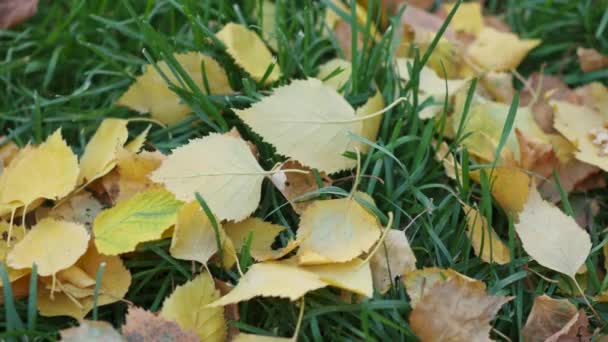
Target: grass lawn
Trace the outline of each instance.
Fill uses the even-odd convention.
[[[166,128],[153,124],[146,147],[166,152],[194,138],[235,127],[259,148],[260,164],[267,170],[282,159],[232,113],[231,108],[245,108],[267,94],[270,87],[254,82],[211,40],[211,35],[228,22],[259,24],[255,0],[230,1],[162,0],[55,0],[41,2],[37,16],[9,31],[0,31],[0,137],[0,145],[12,140],[22,147],[29,142],[40,143],[59,127],[76,153],[80,153],[104,117],[141,118],[139,114],[114,104],[148,63],[184,51],[200,51],[215,57],[226,70],[236,95],[211,97],[179,90],[179,94],[195,113]],[[448,179],[441,164],[435,161],[432,141],[443,136],[435,122],[419,120],[417,88],[400,84],[391,58],[398,38],[388,31],[369,51],[353,61],[352,81],[345,97],[352,106],[361,106],[374,92],[374,82],[388,104],[400,97],[412,98],[384,114],[376,148],[362,156],[359,190],[371,195],[381,213],[394,212],[393,228],[407,229],[407,237],[417,257],[417,268],[433,266],[449,268],[485,282],[489,293],[516,297],[501,308],[494,322],[493,338],[518,340],[535,297],[543,293],[560,297],[558,283],[566,278],[537,264],[524,252],[509,218],[494,204],[488,184],[476,185],[466,173],[461,183]],[[602,0],[490,0],[485,2],[487,12],[503,16],[515,32],[526,38],[539,38],[544,41],[524,61],[518,71],[525,76],[544,67],[545,73],[559,75],[568,85],[576,86],[599,80],[608,85],[608,69],[583,74],[576,60],[576,47],[583,45],[608,53],[608,1]],[[308,294],[299,340],[351,340],[408,341],[416,338],[409,325],[410,301],[401,281],[386,294],[354,303],[345,302],[338,291],[326,288]],[[334,37],[324,33],[323,18],[324,1],[277,1],[277,60],[283,76],[278,84],[315,75],[322,63],[342,54]],[[156,312],[174,287],[191,279],[191,263],[172,258],[168,253],[169,239],[145,244],[137,253],[122,258],[134,277],[125,302],[99,307],[98,318],[119,327],[124,323],[127,302]],[[587,293],[601,320],[592,315],[581,296],[574,295],[568,298],[589,313],[591,327],[606,329],[608,304],[594,302],[591,296],[608,288],[608,277],[604,278],[602,246],[607,242],[605,205],[608,195],[603,189],[574,196],[598,198],[601,213],[588,225],[593,247],[588,261]],[[265,298],[252,300],[240,305],[240,320],[228,323],[244,332],[291,337],[298,319],[299,308],[288,300]],[[27,298],[0,309],[0,339],[57,340],[57,331],[77,323],[64,317],[45,318],[28,309]],[[489,216],[514,255],[512,262],[505,265],[489,264],[476,257],[465,232],[466,226],[460,202],[475,203]],[[295,229],[300,219],[270,182],[264,182],[261,203],[254,215]],[[343,172],[332,176],[336,181],[331,191],[350,192],[355,173]],[[214,276],[237,283],[239,273],[211,267]],[[134,121],[128,125],[131,138],[144,130],[150,123]],[[27,325],[23,330],[12,330],[15,311]],[[222,112],[225,122],[210,121]],[[383,213],[379,218],[384,225],[389,221]]]

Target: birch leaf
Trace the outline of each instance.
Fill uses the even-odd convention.
[[[471,283],[470,285],[485,290],[486,286],[483,282],[468,277],[452,269],[442,269],[435,267],[428,267],[421,269],[407,272],[402,279],[404,285],[410,298],[410,303],[414,309],[420,301],[429,291],[434,285],[440,282],[445,282],[454,278],[458,278]]]
[[[320,264],[351,261],[371,248],[381,235],[382,228],[376,217],[363,207],[353,198],[337,199],[316,201],[303,212],[300,220],[300,224],[297,234],[297,238],[300,243],[300,248],[297,254],[300,265]]]
[[[280,78],[281,74],[279,67],[276,63],[270,51],[258,35],[243,25],[231,22],[225,25],[220,31],[216,33],[216,36],[226,47],[228,54],[235,60],[236,64],[243,68],[256,81],[261,81],[270,65],[275,64],[273,70],[266,79],[265,83],[268,84],[275,82]]]
[[[319,265],[303,266],[301,268],[307,271],[315,273],[324,282],[329,285],[349,291],[369,298],[373,297],[373,286],[372,273],[369,262],[364,262],[362,259],[358,258],[348,262]]]
[[[226,336],[226,326],[223,308],[211,307],[206,305],[219,298],[220,294],[219,290],[216,290],[214,282],[211,276],[207,273],[201,273],[196,278],[185,284],[177,287],[171,295],[164,301],[160,316],[166,319],[177,322],[182,329],[194,331],[198,336],[202,342],[216,342],[224,341]]]
[[[272,246],[276,238],[279,234],[287,229],[286,227],[270,223],[258,218],[250,218],[237,223],[228,223],[225,228],[226,233],[235,245],[236,250],[241,250],[249,235],[252,234],[251,246],[250,253],[253,258],[259,261],[274,260],[279,259],[298,247],[298,242],[294,240],[289,241],[285,247],[278,249],[273,249]]]
[[[109,172],[116,166],[118,150],[123,147],[128,138],[127,121],[122,119],[105,119],[98,128],[96,132],[86,146],[84,153],[80,160],[80,173],[77,180],[79,184],[92,182],[94,180],[103,176]]]
[[[470,240],[476,255],[484,261],[488,263],[496,263],[501,265],[508,264],[511,260],[511,255],[508,247],[500,238],[488,223],[485,217],[480,214],[478,210],[468,206],[463,206],[463,211],[465,212],[467,224],[467,234]]]
[[[71,222],[58,220],[48,218],[42,220],[35,225],[25,237],[14,246],[13,250],[8,253],[7,260],[8,265],[15,269],[31,268],[33,263],[37,264],[39,276],[48,276],[68,267],[72,266],[87,249],[88,243],[90,237],[86,229],[83,225]]]
[[[152,180],[164,184],[169,191],[173,192],[178,199],[185,201],[191,201],[195,199],[194,193],[199,192],[218,219],[239,221],[249,216],[258,206],[261,196],[261,188],[264,177],[264,171],[258,163],[245,141],[228,135],[211,134],[201,139],[191,140],[188,144],[174,150],[156,171],[152,175]]]
[[[198,202],[194,201],[181,207],[177,213],[177,222],[175,226],[171,243],[170,252],[173,257],[184,260],[193,260],[205,264],[217,251],[217,244],[215,232],[211,222],[207,216],[202,210]]]
[[[483,20],[482,11],[480,3],[474,2],[461,3],[450,23],[450,27],[457,32],[462,32],[477,35],[482,29],[484,25]],[[443,5],[443,7],[446,13],[450,13],[454,7],[454,3],[447,3]]]
[[[479,33],[476,40],[468,47],[467,55],[485,71],[509,71],[515,69],[532,49],[539,45],[542,41],[535,39],[520,39],[517,35],[507,32],[501,32],[490,27],[484,27]]]
[[[9,236],[9,224],[4,222],[0,222],[0,264],[4,265],[9,277],[9,282],[12,282],[30,273],[30,269],[21,269],[17,270],[7,266],[7,258],[8,254],[12,251],[16,243],[20,242],[26,234],[25,229],[19,226],[14,226],[11,232],[10,244],[8,240]],[[2,279],[0,279],[0,287],[3,287]]]
[[[564,274],[574,278],[577,271],[584,263],[590,253],[591,243],[589,234],[578,226],[574,219],[568,216],[555,206],[543,200],[536,189],[532,187],[529,197],[519,217],[519,221],[515,226],[516,231],[520,238],[525,251],[540,264],[550,269]]]
[[[153,188],[134,196],[128,200],[120,203],[114,207],[103,211],[96,218],[93,224],[93,230],[95,234],[95,243],[100,252],[107,255],[114,255],[134,251],[138,243],[159,239],[164,231],[175,223],[177,211],[182,203],[174,198],[172,194],[165,190]]]
[[[70,221],[84,225],[90,234],[93,221],[99,212],[101,212],[103,208],[102,204],[89,193],[84,191],[69,197],[69,198],[58,206],[49,210],[42,210],[40,207],[36,213],[37,218],[52,217],[61,220]]]
[[[387,292],[393,284],[395,277],[403,275],[408,272],[416,269],[416,258],[403,231],[392,229],[388,231],[383,244],[377,252],[373,256],[370,261],[373,278],[374,287],[379,293],[383,294]]]
[[[313,203],[310,200],[311,196],[306,195],[319,189],[319,185],[315,176],[310,168],[303,166],[298,161],[289,160],[283,164],[280,170],[271,176],[271,180],[276,187],[290,203],[296,213],[301,214],[306,207]],[[327,187],[332,184],[332,180],[324,172],[320,172],[320,176],[323,186]],[[308,171],[307,173],[293,172],[282,172],[283,169]]]
[[[565,299],[554,299],[544,294],[535,298],[532,308],[522,332],[525,341],[532,342],[543,342],[553,335],[561,330],[577,313],[576,306]]]
[[[182,84],[165,61],[159,61],[156,66],[148,65],[145,71],[118,100],[117,104],[128,107],[140,113],[150,113],[152,117],[166,124],[172,124],[182,119],[192,111],[180,98],[176,93],[171,90],[162,75],[158,72],[157,68],[167,77],[170,82],[176,85]],[[208,94],[203,78],[203,65],[210,95],[228,95],[234,92],[230,85],[227,75],[221,65],[214,59],[198,52],[189,52],[181,54],[174,54],[175,59],[189,76],[201,92]]]
[[[310,78],[306,80],[295,80],[291,84],[275,89],[273,94],[264,98],[249,108],[235,111],[240,118],[265,140],[274,145],[279,153],[297,160],[307,166],[331,173],[355,167],[355,161],[342,156],[342,154],[353,147],[353,143],[349,135],[349,131],[360,135],[362,128],[362,123],[355,120],[355,111],[346,100],[333,89],[316,79]]]

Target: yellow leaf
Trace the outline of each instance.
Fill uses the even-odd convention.
[[[94,278],[90,277],[84,270],[79,267],[75,265],[61,271],[56,274],[57,280],[73,285],[79,288],[85,288],[93,286],[96,282]]]
[[[264,178],[264,171],[258,163],[244,140],[227,135],[222,135],[213,133],[203,138],[191,140],[188,144],[173,150],[173,152],[152,175],[152,180],[163,184],[181,200],[190,201],[195,199],[195,192],[199,192],[218,219],[239,221],[249,216],[259,206],[262,182]]]
[[[248,300],[258,296],[287,298],[293,301],[301,297],[308,292],[325,287],[327,284],[320,279],[315,273],[290,265],[284,263],[274,262],[266,262],[252,265],[244,276],[240,278],[238,285],[227,294],[210,305],[211,307],[223,306]]]
[[[274,65],[273,70],[265,80],[265,84],[269,84],[278,80],[281,75],[280,69],[269,50],[257,34],[241,24],[231,23],[225,25],[220,31],[216,33],[216,36],[226,47],[228,54],[235,60],[236,64],[243,68],[256,81],[261,81],[270,65]]]
[[[530,176],[524,171],[518,168],[510,167],[499,167],[492,170],[485,170],[487,176],[491,186],[491,194],[499,205],[509,214],[516,215],[522,210],[527,199],[530,187]],[[481,170],[473,170],[470,174],[471,179],[481,184]]]
[[[476,2],[469,2],[465,3],[461,3],[450,23],[450,27],[456,31],[477,35],[482,29],[484,25],[483,22],[482,11],[480,3]],[[443,7],[446,13],[450,13],[452,10],[455,4],[451,3],[447,3],[443,5]]]
[[[130,152],[135,153],[141,152],[140,151],[144,145],[148,135],[151,125],[148,125],[148,127],[131,141],[125,145],[125,149]]]
[[[250,253],[253,258],[259,261],[274,260],[279,259],[298,247],[298,242],[294,240],[289,241],[285,247],[278,249],[273,249],[272,246],[276,238],[279,234],[287,229],[286,227],[266,222],[258,218],[249,218],[245,220],[237,223],[228,223],[225,228],[226,233],[235,245],[236,250],[241,250],[247,239],[250,233],[252,236]]]
[[[211,222],[207,216],[202,210],[198,202],[194,201],[181,207],[177,213],[177,220],[173,234],[170,250],[171,255],[176,258],[184,260],[193,260],[205,264],[218,250],[215,232]]]
[[[206,305],[219,298],[220,294],[216,289],[212,277],[207,273],[201,273],[196,278],[185,284],[177,287],[171,295],[164,300],[160,316],[169,320],[176,321],[182,329],[194,331],[198,336],[202,342],[207,342],[224,341],[226,336],[226,326],[223,309],[224,308],[210,307]]]
[[[474,208],[467,206],[463,206],[463,211],[465,212],[467,223],[467,233],[476,255],[484,261],[489,263],[506,264],[511,261],[511,255],[508,247],[500,238],[482,215]]]
[[[78,259],[87,250],[88,242],[90,237],[86,229],[83,225],[71,222],[47,218],[38,222],[24,238],[14,246],[13,250],[8,253],[7,258],[7,262],[9,266],[15,269],[31,268],[34,263],[37,265],[39,276],[48,276],[73,265]]]
[[[542,42],[536,39],[521,39],[515,34],[508,32],[501,32],[490,27],[484,27],[479,33],[477,39],[468,47],[467,54],[472,60],[476,64],[484,71],[509,71],[516,68],[530,51]]]
[[[100,252],[107,255],[115,255],[135,250],[138,243],[159,239],[164,231],[175,223],[177,210],[183,203],[175,199],[173,195],[164,189],[154,188],[135,195],[126,201],[118,203],[115,207],[105,210],[96,217],[93,226],[95,237],[95,243]]]
[[[362,122],[352,120],[356,118],[355,111],[346,100],[333,89],[316,79],[310,78],[306,80],[295,80],[289,85],[276,88],[271,96],[266,97],[249,108],[234,111],[240,118],[265,140],[275,146],[278,153],[295,159],[307,166],[331,173],[355,167],[355,160],[343,157],[342,154],[353,147],[353,142],[349,136],[349,131],[360,135],[362,128]]]
[[[151,173],[159,167],[165,158],[163,154],[157,151],[153,152],[144,151],[137,154],[130,152],[125,149],[120,149],[118,155],[117,168],[101,179],[101,183],[111,200],[116,203],[126,200],[137,194],[157,185],[157,184],[150,180]]]
[[[373,296],[373,285],[372,274],[369,263],[358,258],[344,263],[336,263],[320,265],[302,266],[301,269],[314,273],[324,282],[329,285],[343,289],[370,298]]]
[[[385,106],[384,98],[379,90],[376,90],[375,94],[371,97],[360,107],[356,109],[356,117],[362,117],[381,111]],[[376,142],[379,129],[382,123],[383,115],[380,115],[364,121],[363,122],[362,130],[360,134],[362,137],[373,142]],[[365,153],[369,152],[370,146],[366,143],[361,142],[357,144],[360,152]]]
[[[543,342],[561,330],[577,313],[576,306],[565,299],[554,299],[545,294],[535,298],[532,308],[522,332],[525,341],[534,342]]]
[[[410,325],[415,334],[423,341],[488,341],[491,328],[490,322],[494,319],[494,315],[500,310],[501,306],[512,299],[512,297],[494,296],[488,296],[484,290],[465,280],[456,277],[447,281],[437,283],[426,293],[415,307],[410,316]]]
[[[416,258],[403,231],[391,229],[387,233],[382,246],[379,249],[373,256],[370,261],[373,278],[374,287],[379,293],[384,294],[392,287],[395,277],[401,276],[416,269]]]
[[[589,235],[586,231],[579,227],[573,218],[568,216],[556,207],[542,199],[536,188],[532,187],[523,211],[519,214],[519,222],[515,226],[516,231],[520,238],[525,251],[540,264],[550,269],[564,274],[573,278],[578,270],[584,263],[590,253],[591,243]]]
[[[19,152],[0,176],[0,203],[8,204],[12,207],[28,206],[37,200],[42,198],[54,200],[64,197],[75,187],[78,174],[78,164],[76,156],[62,138],[61,131],[57,130],[42,144],[37,147],[29,146]]]
[[[108,256],[100,254],[91,242],[87,251],[78,261],[75,266],[84,271],[89,278],[95,279],[97,275],[98,269],[102,263],[105,263],[105,268],[100,281],[100,290],[98,298],[98,305],[100,306],[116,302],[122,299],[126,293],[131,283],[131,276],[129,272],[125,267],[119,256]],[[94,305],[94,300],[92,295],[77,299],[71,298],[64,292],[55,292],[52,297],[50,290],[39,286],[37,299],[37,303],[40,314],[44,316],[70,316],[78,320],[84,318]],[[78,288],[84,292],[87,290],[92,294],[95,286],[89,286],[84,288]],[[65,279],[66,285],[72,280]]]
[[[604,140],[608,139],[608,131],[604,128],[608,120],[608,115],[603,115],[587,107],[575,105],[564,101],[552,101],[551,104],[554,109],[554,127],[570,141],[575,146],[576,150],[574,154],[575,158],[583,162],[600,167],[603,171],[608,171],[608,151],[607,144]]]
[[[4,222],[0,222],[0,264],[4,265],[8,273],[9,281],[12,282],[30,273],[30,269],[22,269],[16,270],[12,268],[7,266],[7,255],[11,252],[14,247],[16,243],[20,242],[26,234],[24,229],[19,226],[13,226],[10,239],[10,244],[7,242],[9,229],[9,224]],[[3,287],[2,279],[0,279],[0,287]]]
[[[87,145],[83,154],[80,160],[80,173],[78,177],[78,183],[89,183],[98,178],[102,177],[113,169],[116,166],[118,150],[123,147],[128,138],[127,121],[122,119],[105,119],[101,124]]]
[[[172,124],[182,119],[193,110],[183,103],[178,95],[170,89],[162,75],[158,72],[157,68],[167,77],[170,82],[178,86],[182,84],[165,61],[159,61],[156,66],[148,65],[143,75],[139,76],[134,84],[122,95],[116,104],[128,107],[140,113],[150,113],[152,117],[166,124]],[[203,94],[208,94],[203,78],[203,65],[209,88],[209,93],[215,95],[228,95],[234,93],[224,70],[220,64],[212,58],[198,52],[189,52],[173,56]]]
[[[439,282],[444,282],[454,278],[459,278],[471,283],[471,286],[475,286],[484,291],[486,287],[484,283],[475,279],[470,278],[451,269],[442,269],[435,267],[429,267],[409,272],[406,273],[402,279],[404,285],[410,298],[411,307],[415,308],[423,297],[428,293],[433,286]]]
[[[351,261],[370,249],[381,235],[382,228],[375,216],[368,211],[353,198],[337,199],[316,201],[305,210],[300,218],[300,224],[297,234],[297,238],[300,242],[300,248],[297,254],[300,265],[320,264]]]

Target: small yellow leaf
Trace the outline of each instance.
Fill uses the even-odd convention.
[[[144,151],[137,154],[130,152],[125,149],[121,149],[118,153],[117,168],[101,179],[101,184],[114,204],[128,199],[139,193],[144,191],[156,185],[150,178],[152,172],[160,167],[161,163],[167,158],[163,154],[157,151],[153,152]]]
[[[372,274],[369,263],[358,258],[344,263],[336,263],[320,265],[301,266],[301,269],[314,273],[324,282],[329,285],[346,290],[370,298],[373,296],[373,285]]]
[[[221,295],[215,287],[212,277],[207,273],[201,273],[194,279],[183,285],[177,287],[171,295],[165,299],[160,315],[163,318],[177,322],[182,329],[194,331],[198,336],[202,342],[207,342],[224,341],[226,336],[226,326],[223,308],[211,307],[207,305],[217,299]]]
[[[79,184],[92,182],[94,180],[103,176],[112,170],[116,166],[118,150],[123,147],[128,138],[127,121],[122,119],[105,119],[101,124],[87,145],[83,154],[80,160],[80,173],[77,180]]]
[[[230,292],[210,305],[211,307],[223,306],[240,302],[259,296],[268,297],[276,297],[287,298],[293,301],[301,297],[308,292],[328,286],[315,273],[290,265],[284,263],[274,262],[266,262],[252,265],[244,276],[240,278],[238,285]]]
[[[136,195],[126,201],[118,203],[115,207],[105,210],[98,215],[93,224],[93,230],[95,234],[95,243],[100,252],[107,255],[115,255],[135,250],[138,243],[159,239],[164,231],[175,223],[177,210],[183,203],[175,199],[173,195],[164,189],[153,188]]]
[[[503,304],[511,300],[513,298],[500,296],[488,296],[484,290],[465,280],[456,277],[447,281],[437,283],[426,293],[415,307],[410,316],[410,324],[412,329],[422,341],[443,341],[448,339],[452,341],[489,341],[489,335],[492,328],[490,323]]]
[[[9,229],[9,224],[4,222],[0,222],[0,264],[3,264],[7,270],[10,283],[30,273],[30,269],[22,269],[16,270],[10,267],[7,267],[7,255],[11,252],[14,247],[16,243],[20,242],[26,234],[25,230],[19,226],[13,226],[11,234],[10,243],[7,242]],[[3,287],[2,279],[0,279],[0,287]]]
[[[198,202],[194,201],[181,207],[177,213],[177,220],[173,234],[170,250],[171,255],[176,258],[184,260],[193,260],[204,264],[218,251],[215,231],[211,222],[207,216],[202,210]]]
[[[236,64],[242,67],[256,81],[262,80],[269,66],[274,64],[273,70],[266,79],[264,83],[269,84],[278,80],[281,75],[280,68],[276,63],[270,51],[257,34],[240,24],[230,22],[226,25],[215,35],[226,47],[228,54],[235,60]]]
[[[62,138],[61,131],[57,130],[42,144],[38,146],[28,146],[19,152],[0,176],[0,203],[7,204],[12,207],[27,206],[42,198],[54,200],[64,197],[75,187],[78,174],[78,164],[76,156]]]
[[[387,233],[382,246],[379,249],[373,256],[370,261],[373,278],[374,287],[379,293],[384,294],[392,287],[395,277],[402,276],[408,272],[416,269],[416,258],[403,231],[391,229]]]
[[[573,218],[568,216],[555,206],[543,200],[536,189],[532,187],[523,211],[519,214],[519,222],[515,226],[516,231],[520,238],[525,251],[540,264],[550,269],[564,274],[574,278],[577,271],[584,263],[590,253],[591,243],[589,234],[578,225]]]
[[[515,69],[530,51],[542,42],[536,39],[531,40],[525,39],[521,39],[515,34],[508,32],[501,32],[490,27],[484,27],[479,33],[477,39],[468,47],[467,54],[475,63],[485,71],[509,71]]]
[[[461,3],[450,23],[450,27],[456,31],[477,35],[482,29],[484,25],[481,6],[479,2],[469,2],[465,3]],[[451,3],[447,3],[443,5],[443,7],[446,13],[450,13],[452,10],[455,4]]]
[[[332,88],[313,78],[305,80],[295,80],[288,85],[274,89],[273,94],[264,98],[249,108],[234,111],[240,118],[265,140],[275,146],[278,153],[296,159],[304,165],[330,173],[355,167],[355,160],[343,157],[342,154],[353,147],[353,142],[349,136],[349,132],[361,135],[362,123],[358,121],[353,121],[356,117],[355,111],[345,99]]]
[[[300,224],[297,234],[297,238],[300,242],[300,248],[297,254],[300,265],[320,264],[351,261],[370,249],[381,235],[382,228],[375,216],[368,211],[353,198],[336,199],[316,201],[305,210],[300,219]]]
[[[131,141],[125,145],[125,149],[130,152],[135,153],[139,153],[142,148],[144,145],[148,135],[151,125],[148,125],[148,127]]]
[[[250,233],[252,236],[250,253],[253,258],[259,261],[274,260],[279,259],[298,247],[297,241],[293,240],[289,241],[285,247],[278,249],[273,249],[272,246],[276,238],[279,234],[287,229],[286,227],[270,223],[258,218],[250,218],[237,223],[230,223],[225,226],[226,233],[235,245],[236,250],[241,250],[247,239]]]
[[[470,278],[451,269],[442,269],[435,267],[428,267],[418,270],[416,270],[406,273],[402,279],[404,285],[410,298],[411,306],[415,308],[420,301],[436,283],[448,281],[453,278],[459,278],[471,283],[471,286],[475,286],[484,291],[486,287],[484,283],[475,279]]]
[[[244,140],[227,135],[222,135],[213,133],[203,138],[192,140],[186,145],[173,150],[173,152],[152,175],[152,180],[163,184],[181,200],[190,201],[195,199],[195,192],[199,192],[218,219],[239,221],[249,216],[259,206],[262,182],[264,178],[264,171],[258,163]]]
[[[489,263],[506,264],[511,261],[511,255],[508,247],[500,238],[488,223],[485,217],[480,214],[478,210],[468,206],[463,206],[463,211],[465,212],[467,224],[467,234],[470,240],[476,255],[484,261]]]
[[[531,181],[529,175],[524,171],[518,168],[510,167],[499,167],[492,170],[485,170],[487,176],[490,182],[492,195],[496,201],[508,214],[517,215],[523,208],[528,196]],[[470,178],[478,183],[481,183],[481,170],[475,170],[470,173]]]
[[[49,276],[61,270],[72,266],[87,249],[88,243],[90,237],[86,229],[83,225],[67,221],[58,220],[50,218],[39,221],[24,238],[14,246],[13,250],[8,253],[7,258],[7,262],[9,266],[15,269],[31,268],[34,263],[37,265],[39,276]]]

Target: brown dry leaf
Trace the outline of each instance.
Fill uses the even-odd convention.
[[[554,299],[545,294],[535,298],[533,306],[522,332],[525,341],[530,342],[544,342],[548,338],[560,331],[573,317],[577,315],[577,311],[576,306],[571,303],[566,299]]]
[[[435,284],[422,298],[410,315],[410,324],[413,330],[422,341],[488,341],[491,328],[490,322],[503,305],[512,299],[512,297],[494,296],[487,295],[486,291],[460,278],[453,279]]]
[[[4,0],[0,2],[0,29],[7,29],[12,27],[35,15],[38,7],[38,0]]]
[[[520,152],[519,165],[522,168],[542,177],[549,177],[553,171],[554,167],[557,166],[558,161],[553,150],[553,145],[532,139],[523,134],[518,128],[515,131],[519,146]]]
[[[437,282],[444,282],[454,278],[459,278],[471,283],[471,285],[485,291],[486,286],[483,282],[466,276],[458,272],[451,269],[442,269],[435,267],[427,267],[425,268],[406,273],[402,279],[404,285],[410,298],[411,306],[415,308],[420,301],[430,290]]]
[[[416,269],[416,258],[411,248],[404,231],[392,229],[388,232],[381,247],[373,256],[370,261],[370,265],[372,271],[374,288],[382,294],[386,293],[391,287],[395,278]]]
[[[200,341],[198,337],[194,331],[184,331],[176,322],[167,320],[153,313],[137,307],[130,307],[126,316],[126,323],[121,329],[123,335],[128,342],[163,342],[168,341],[191,342],[196,342]]]
[[[113,328],[111,324],[103,321],[99,321],[81,320],[78,327],[65,329],[60,331],[61,337],[61,341],[66,342],[80,342],[93,341],[116,342],[123,342],[125,341],[124,337],[120,335],[120,333]]]
[[[27,297],[29,294],[30,281],[30,277],[20,277],[18,280],[12,281],[10,285],[14,299],[17,300]],[[0,305],[4,304],[4,295],[0,295]],[[3,286],[0,282],[0,292]],[[10,272],[11,271],[9,268],[9,276],[11,275]],[[5,268],[6,270],[6,265]]]
[[[584,310],[580,309],[576,315],[559,331],[545,340],[545,342],[589,342],[592,340],[592,336],[589,332],[588,327],[589,324],[588,319]]]
[[[591,48],[586,48],[578,47],[577,50],[577,54],[581,69],[585,72],[588,72],[608,68],[608,56],[602,54],[596,50]]]
[[[565,193],[569,193],[577,189],[579,185],[584,184],[586,180],[590,179],[597,175],[599,175],[601,170],[598,167],[573,159],[565,164],[559,164],[557,167],[557,171],[560,183]],[[549,179],[546,181],[539,183],[539,191],[549,200],[553,202],[559,202],[561,197],[557,185],[553,179]]]
[[[293,172],[283,172],[279,171],[271,176],[271,180],[276,187],[290,203],[296,213],[301,214],[301,212],[314,202],[307,201],[308,197],[306,194],[313,192],[319,189],[317,181],[311,169],[302,165],[297,161],[293,160],[289,160],[280,167],[283,169],[309,171],[306,174]],[[324,187],[330,186],[332,181],[325,172],[320,172],[320,176]]]
[[[226,322],[235,321],[240,321],[240,316],[238,304],[230,304],[225,306],[224,307],[224,314]],[[215,286],[220,292],[221,296],[225,295],[231,291],[233,287],[227,283],[214,278]],[[236,326],[232,324],[227,324],[227,332],[226,341],[233,341],[235,336],[239,335],[239,330]]]
[[[352,40],[352,31],[350,23],[344,20],[340,20],[335,24],[334,28],[333,33],[340,48],[344,55],[344,58],[349,61],[352,60],[352,50],[351,46]],[[357,51],[359,54],[364,44],[363,37],[363,33],[358,31],[357,36]]]
[[[488,223],[485,217],[480,214],[479,211],[471,207],[464,205],[462,210],[465,212],[467,223],[467,233],[476,255],[486,262],[491,263],[496,263],[501,265],[508,264],[511,260],[511,254],[508,247],[500,238],[492,227]]]

